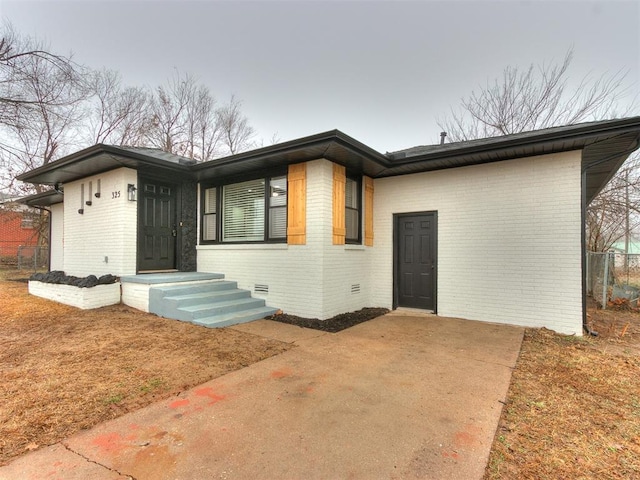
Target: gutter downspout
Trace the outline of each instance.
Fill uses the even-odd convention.
[[[609,161],[617,157],[624,156],[628,157],[632,153],[637,150],[640,140],[636,140],[635,147],[607,157],[582,168],[581,177],[581,217],[582,231],[581,237],[582,289],[582,319],[583,329],[589,336],[598,336],[598,332],[590,329],[587,323],[587,303],[586,252],[586,212],[587,208],[586,195],[586,183],[587,171],[593,167]]]

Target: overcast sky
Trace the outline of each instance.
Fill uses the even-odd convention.
[[[501,74],[504,66],[560,61],[570,47],[574,47],[573,78],[627,70],[627,83],[636,91],[640,90],[640,1],[522,1],[318,2],[139,1],[61,1],[0,0],[0,16],[10,21],[20,33],[46,40],[54,53],[73,53],[75,60],[94,68],[106,68],[120,71],[126,84],[155,86],[164,82],[176,70],[193,74],[223,102],[233,93],[243,100],[243,110],[267,145],[274,133],[282,142],[336,128],[381,152],[438,142],[438,121],[463,96]]]

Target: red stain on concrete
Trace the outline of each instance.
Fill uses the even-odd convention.
[[[120,434],[114,432],[101,435],[93,439],[92,444],[100,448],[103,452],[110,453],[114,453],[122,450],[125,446],[123,442],[123,439]]]
[[[130,430],[137,430],[141,427],[137,424],[130,424],[129,427]]]
[[[468,424],[461,430],[455,433],[453,441],[455,446],[459,448],[464,447],[472,447],[480,444],[481,443],[478,437],[480,431],[478,427],[472,424]]]
[[[270,373],[270,377],[274,379],[278,379],[286,377],[291,376],[293,372],[292,369],[288,368],[289,367],[284,367],[284,368],[277,370],[275,370]]]
[[[187,405],[191,402],[190,401],[189,399],[179,399],[181,400],[176,400],[169,404],[169,408],[175,409],[176,408],[182,407]]]
[[[202,397],[206,397],[210,399],[208,405],[212,405],[226,398],[226,396],[216,394],[211,387],[204,387],[194,391],[195,395]]]
[[[459,454],[457,452],[453,451],[449,452],[447,451],[443,451],[441,455],[445,458],[451,458],[456,460],[459,458]]]

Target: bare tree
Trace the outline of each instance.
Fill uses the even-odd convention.
[[[463,98],[457,111],[452,109],[449,116],[438,121],[439,128],[447,132],[450,141],[460,141],[511,134],[557,126],[628,115],[636,106],[635,97],[624,108],[621,102],[629,97],[630,91],[625,85],[625,74],[621,72],[596,78],[584,77],[574,89],[569,87],[569,74],[573,53],[569,50],[561,63],[544,64],[540,66],[531,65],[525,71],[511,65],[504,70],[501,77]],[[640,180],[638,176],[638,156],[629,159],[613,179],[593,201],[587,209],[588,249],[595,251],[605,250],[639,224],[634,212],[640,213]],[[629,229],[625,229],[627,222],[631,225]]]
[[[0,155],[2,159],[4,187],[13,187],[13,179],[16,175],[50,162],[62,153],[64,149],[72,140],[73,128],[79,119],[78,113],[81,102],[87,97],[82,80],[82,69],[72,64],[69,59],[47,53],[41,45],[28,38],[20,38],[9,27],[3,37],[0,84]]]
[[[187,120],[187,133],[188,157],[200,161],[207,161],[220,155],[220,127],[217,121],[216,114],[216,102],[214,98],[207,87],[200,85],[195,89],[193,98],[188,106],[186,118]]]
[[[123,87],[120,74],[110,70],[93,71],[88,77],[88,86],[91,93],[90,105],[86,127],[89,131],[86,135],[89,139],[89,144],[100,143],[106,143],[118,145],[140,145],[144,143],[145,136],[149,133],[151,125],[151,98],[149,94],[144,88],[136,87]]]
[[[640,156],[636,155],[629,158],[619,171],[592,202],[587,210],[587,246],[592,251],[607,251],[616,243],[626,237],[630,238],[640,225]]]
[[[193,97],[193,92],[196,87],[195,78],[189,75],[182,76],[178,74],[169,79],[167,85],[157,87],[152,103],[152,127],[149,133],[148,139],[152,145],[165,151],[176,154],[183,154],[187,151],[186,139],[187,135],[186,118],[188,105]]]
[[[30,119],[30,114],[40,115],[43,107],[53,109],[66,106],[76,98],[70,93],[77,88],[81,79],[81,68],[72,62],[71,58],[49,53],[42,43],[29,37],[24,37],[17,34],[11,25],[5,22],[0,27],[0,125],[16,129],[24,128]],[[50,82],[46,85],[37,85],[44,75],[56,78],[54,82]]]
[[[216,101],[208,87],[197,83],[193,76],[176,74],[166,85],[157,87],[152,103],[152,120],[147,141],[152,145],[165,151],[186,156],[199,161],[205,161],[227,154],[233,154],[253,146],[251,139],[255,133],[241,110],[241,102],[233,96],[228,104],[218,107]]]
[[[624,86],[625,74],[621,72],[608,76],[604,75],[594,79],[585,76],[575,88],[569,88],[568,84],[573,53],[570,49],[561,63],[536,66],[532,65],[525,70],[512,66],[507,66],[500,77],[482,88],[461,99],[461,104],[458,110],[451,109],[450,116],[438,121],[438,125],[446,132],[452,142],[517,133],[562,125],[568,125],[596,119],[621,117],[629,113],[632,107],[620,108],[622,100],[629,96],[629,89]]]
[[[253,147],[252,139],[255,135],[254,129],[249,125],[247,117],[242,114],[241,107],[241,101],[232,96],[229,104],[218,110],[218,123],[222,132],[223,143],[231,154],[235,154]]]

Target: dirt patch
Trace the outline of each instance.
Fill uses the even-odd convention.
[[[372,319],[386,314],[390,310],[383,308],[363,308],[362,310],[337,315],[327,320],[311,319],[282,313],[267,317],[268,319],[297,326],[335,333]]]
[[[492,449],[484,479],[595,478],[620,479],[640,478],[640,387],[639,383],[640,361],[640,314],[629,310],[588,310],[589,327],[599,332],[597,337],[576,337],[559,335],[547,330],[527,330]]]
[[[120,305],[91,310],[81,310],[28,295],[25,275],[0,271],[0,465],[25,452],[60,441],[76,432],[164,398],[173,396],[184,390],[289,349],[292,345],[229,329],[210,329],[159,317]]]

